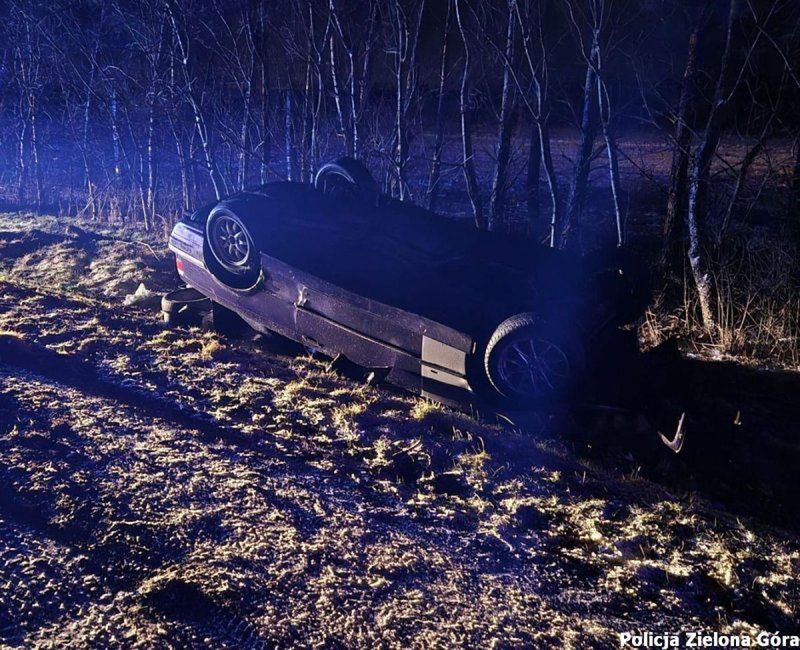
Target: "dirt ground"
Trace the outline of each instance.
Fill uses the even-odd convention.
[[[800,544],[798,540],[798,377],[694,360],[676,366],[677,377],[694,403],[685,449],[677,457],[647,434],[609,416],[592,420],[547,413],[533,431],[498,426],[390,390],[364,386],[327,370],[327,363],[277,339],[231,340],[199,327],[164,329],[153,298],[122,306],[142,281],[153,293],[175,286],[172,262],[163,244],[128,233],[22,214],[0,215],[0,643],[7,647],[263,647],[286,646],[618,648],[618,633],[627,630],[663,632],[697,629],[756,635],[761,630],[800,634]]]

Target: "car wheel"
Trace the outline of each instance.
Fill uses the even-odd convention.
[[[223,283],[236,288],[246,288],[255,284],[260,273],[259,254],[253,237],[245,221],[224,202],[212,209],[206,223],[206,243],[214,263],[208,265],[211,272]]]
[[[580,347],[565,334],[535,315],[526,313],[513,316],[501,323],[493,333],[486,347],[484,358],[485,371],[491,384],[507,404],[521,408],[563,401],[568,398],[583,373],[583,355]]]
[[[376,205],[379,194],[377,184],[365,165],[358,160],[348,157],[343,157],[333,162],[327,164],[320,168],[315,177],[314,185],[316,189],[324,194],[370,206]]]

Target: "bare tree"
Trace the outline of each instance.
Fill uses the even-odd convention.
[[[346,115],[344,104],[343,93],[340,89],[335,40],[337,34],[345,49],[347,48],[334,0],[329,0],[329,12],[331,23],[334,28],[330,33],[328,40],[328,46],[330,58],[330,75],[332,83],[334,102],[338,119],[339,132],[344,141],[346,151],[348,156],[354,156],[354,140],[349,119]],[[351,73],[352,71],[352,58],[351,60]]]
[[[441,173],[442,154],[444,146],[444,132],[443,113],[446,85],[448,73],[448,36],[450,31],[453,1],[447,0],[447,9],[441,41],[441,47],[436,114],[434,127],[435,131],[435,138],[426,198],[427,207],[431,210],[435,210],[438,202]]]
[[[483,211],[483,200],[479,191],[475,168],[472,129],[470,118],[469,80],[471,68],[469,39],[464,25],[465,21],[462,17],[464,0],[455,0],[455,15],[464,51],[463,66],[460,89],[459,103],[463,160],[462,165],[467,187],[468,196],[472,207],[473,217],[477,228],[481,230],[487,229],[488,224]]]
[[[686,225],[688,240],[687,254],[698,298],[704,328],[710,333],[716,329],[716,324],[712,309],[713,289],[712,278],[704,248],[706,242],[705,203],[710,165],[720,138],[725,110],[732,96],[731,61],[733,54],[734,29],[738,19],[740,7],[740,0],[730,0],[725,35],[725,43],[714,93],[703,130],[698,135],[698,144],[691,156],[688,175],[688,203],[686,215]]]
[[[347,155],[358,158],[360,154],[360,129],[366,80],[372,48],[377,2],[372,0],[368,3],[369,9],[366,26],[366,36],[363,41],[363,49],[358,49],[358,39],[353,39],[353,31],[357,28],[360,32],[364,27],[362,23],[356,27],[344,20],[335,0],[329,0],[329,10],[331,15],[333,30],[330,39],[331,77],[333,82],[334,94],[340,129],[343,133]],[[345,53],[347,64],[347,76],[345,84],[347,91],[347,99],[342,98],[344,90],[340,92],[337,71],[335,39]],[[359,53],[364,58],[359,62]],[[348,106],[344,106],[346,100]]]
[[[555,247],[557,231],[561,224],[560,202],[558,182],[552,158],[549,127],[550,110],[549,91],[548,54],[544,36],[542,4],[540,0],[535,0],[535,4],[529,5],[528,20],[524,20],[518,3],[516,9],[517,19],[523,35],[522,48],[530,80],[530,92],[521,94],[532,121],[532,130],[530,140],[527,186],[529,219],[532,227],[538,217],[538,181],[541,167],[544,171],[550,196],[549,247]],[[525,26],[532,22],[536,25],[536,43],[534,45],[532,31]]]
[[[146,116],[146,139],[143,164],[145,169],[140,178],[140,190],[142,201],[142,215],[145,228],[149,228],[155,224],[157,183],[156,172],[156,139],[158,127],[158,108],[163,99],[162,95],[163,87],[162,71],[164,64],[164,44],[168,37],[167,20],[163,12],[155,11],[149,15],[123,13],[119,7],[121,22],[125,25],[132,43],[135,44],[143,60],[145,76],[141,83],[137,84],[137,88],[145,98]],[[111,118],[116,176],[121,175],[119,169],[122,147],[120,140],[116,110],[117,99],[116,90],[112,80],[112,113]],[[152,11],[154,7],[145,5],[136,9],[140,11]],[[130,129],[134,130],[132,117],[128,112],[128,124]]]
[[[612,126],[612,110],[611,101],[607,86],[603,77],[601,51],[598,43],[596,58],[596,71],[598,110],[608,162],[609,181],[612,193],[612,202],[617,238],[617,246],[621,247],[624,243],[624,238],[620,200],[621,185],[619,171],[617,146]]]
[[[417,59],[419,39],[425,7],[425,0],[407,3],[402,0],[390,0],[388,15],[390,20],[390,50],[393,54],[392,59],[395,88],[395,115],[393,141],[393,160],[394,172],[392,185],[401,201],[405,200],[410,191],[407,171],[410,149],[408,117],[415,100],[418,76]]]
[[[716,246],[722,246],[725,235],[732,222],[738,204],[749,177],[753,163],[766,151],[768,138],[774,134],[773,129],[780,112],[784,108],[785,90],[789,75],[785,69],[775,91],[773,97],[767,88],[765,94],[769,102],[766,113],[757,117],[762,123],[760,128],[757,132],[749,122],[746,130],[757,133],[755,139],[748,147],[742,159],[731,190],[730,197],[719,227],[716,239]],[[751,86],[750,91],[754,106],[758,105]],[[764,174],[764,184],[771,170],[768,166],[768,172]],[[746,136],[742,135],[741,139],[746,141]]]
[[[330,12],[326,13],[324,27],[319,31],[320,20],[316,20],[313,4],[309,2],[304,6],[300,3],[297,11],[300,17],[299,23],[305,31],[305,36],[302,40],[305,50],[301,56],[305,68],[302,96],[303,101],[302,134],[303,143],[300,170],[300,180],[307,182],[312,178],[319,164],[320,150],[320,133],[323,114],[325,93],[323,59],[333,26]],[[290,133],[292,120],[292,101],[290,97],[286,102],[286,114],[285,128],[286,143],[291,141]],[[293,147],[286,146],[287,168],[291,166],[290,158],[293,154]],[[287,74],[287,87],[291,88],[291,78]]]
[[[507,0],[507,21],[504,54],[503,59],[503,76],[496,162],[489,203],[490,204],[488,228],[494,230],[500,227],[504,220],[506,205],[506,197],[508,170],[512,138],[516,115],[515,98],[512,76],[512,68],[514,64],[514,51],[516,14],[516,0]]]
[[[196,131],[202,147],[206,169],[217,199],[221,198],[226,191],[218,171],[211,146],[209,133],[199,94],[197,88],[197,81],[190,67],[189,37],[181,30],[176,14],[178,13],[171,0],[165,0],[165,6],[173,34],[173,43],[175,50],[173,56],[177,56],[179,65],[183,75],[185,97],[192,109]]]
[[[259,65],[260,130],[258,148],[260,152],[260,172],[259,177],[262,184],[267,183],[269,167],[271,161],[272,143],[270,119],[271,109],[271,95],[269,87],[270,81],[270,54],[268,50],[269,38],[269,25],[267,17],[266,0],[260,0],[258,7],[257,31],[253,41],[258,43],[256,54]]]
[[[42,210],[44,203],[43,177],[41,161],[41,144],[38,126],[39,110],[40,76],[42,60],[41,44],[34,17],[28,14],[19,6],[14,6],[17,30],[21,39],[15,45],[15,60],[20,99],[20,112],[22,124],[19,140],[19,182],[18,198],[23,199],[27,165],[25,160],[26,140],[32,161],[35,197],[34,203],[38,211]]]
[[[599,7],[593,0],[590,4],[591,19],[589,47],[587,52],[581,39],[581,31],[574,14],[572,4],[567,2],[567,6],[572,24],[577,33],[582,54],[586,64],[586,69],[583,89],[581,115],[579,126],[580,138],[574,173],[568,194],[561,240],[561,246],[581,247],[581,221],[585,200],[597,126],[596,111],[596,73],[600,48],[600,22]]]
[[[681,84],[680,96],[674,118],[673,149],[665,217],[663,225],[663,244],[660,263],[664,272],[670,267],[670,259],[675,257],[676,239],[675,235],[676,227],[682,217],[681,208],[685,203],[687,190],[686,186],[690,145],[692,132],[687,118],[694,102],[699,30],[699,18],[694,23],[689,34],[686,62]]]
[[[524,230],[541,234],[551,245],[590,246],[597,232],[584,217],[592,164],[606,163],[617,244],[624,240],[625,205],[640,198],[628,169],[637,169],[666,193],[666,250],[677,251],[684,223],[697,222],[690,248],[712,272],[758,200],[770,195],[779,180],[800,176],[800,156],[778,155],[784,139],[798,137],[791,117],[799,88],[800,12],[793,0],[744,0],[733,34],[744,43],[741,55],[734,45],[726,77],[720,103],[713,102],[719,58],[701,62],[697,53],[723,42],[709,18],[721,14],[719,5],[690,13],[704,18],[680,21],[682,0],[644,5],[626,0],[510,0],[427,2],[420,0],[254,0],[141,0],[135,4],[118,0],[12,0],[0,9],[5,40],[0,45],[0,181],[6,196],[44,208],[48,199],[94,217],[133,220],[148,227],[210,198],[275,178],[310,181],[321,160],[345,153],[364,158],[396,196],[412,200],[422,184],[427,206],[443,209],[442,180],[446,167],[463,174],[470,213],[479,228],[504,228],[515,214],[526,213]],[[668,183],[619,144],[619,132],[635,119],[670,132],[671,165]],[[551,137],[552,125],[571,121],[578,126],[572,173],[562,172],[559,162],[573,136]],[[459,149],[455,162],[447,159],[449,98],[458,106]],[[689,47],[674,80],[669,72],[676,37]],[[727,136],[747,145],[740,155],[717,143]],[[637,106],[630,101],[631,61],[636,62]],[[659,21],[637,20],[640,11],[663,20],[665,37],[657,39]],[[785,74],[786,100],[775,97],[779,73]],[[525,120],[518,140],[515,122]],[[482,170],[492,174],[481,187]]]

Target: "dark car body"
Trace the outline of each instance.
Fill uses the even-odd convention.
[[[258,243],[259,263],[258,276],[244,282],[226,280],[209,248],[206,224],[213,204],[183,219],[174,227],[169,244],[184,282],[239,315],[255,330],[276,332],[334,357],[341,355],[363,367],[380,370],[387,380],[413,392],[449,403],[479,403],[492,393],[481,375],[481,356],[489,338],[503,320],[522,312],[545,312],[584,347],[599,345],[632,315],[621,316],[632,309],[629,288],[613,286],[615,269],[603,271],[596,261],[537,245],[531,239],[477,231],[471,224],[451,220],[415,206],[382,197],[377,205],[364,205],[329,196],[309,185],[281,181],[229,197],[224,203],[244,218]]]

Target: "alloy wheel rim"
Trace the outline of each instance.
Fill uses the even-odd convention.
[[[246,232],[239,222],[224,215],[217,218],[214,224],[212,232],[212,241],[215,252],[222,262],[232,266],[243,266],[247,261],[250,254],[250,246]]]
[[[501,352],[498,365],[498,373],[505,386],[515,394],[525,396],[534,396],[556,393],[566,387],[570,377],[570,363],[564,351],[552,342],[532,337],[516,340],[505,347]]]

